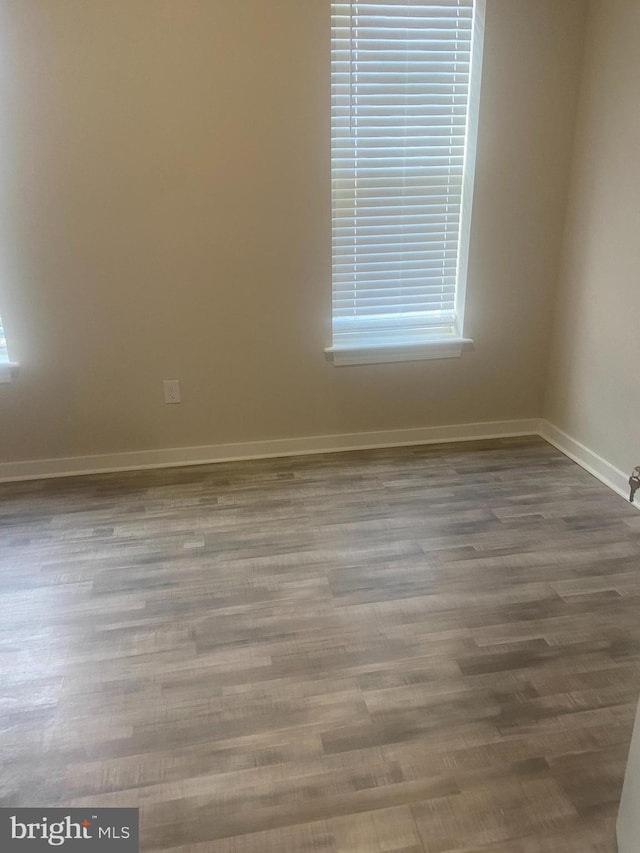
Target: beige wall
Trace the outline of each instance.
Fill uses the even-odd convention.
[[[477,345],[459,360],[334,368],[322,353],[330,338],[329,53],[329,0],[0,0],[0,302],[12,357],[23,365],[17,381],[0,389],[0,461],[539,416],[542,410],[553,290],[557,277],[585,12],[584,0],[489,0],[466,329]],[[163,405],[161,379],[181,379],[183,405]]]
[[[596,0],[590,3],[583,84],[581,92],[563,261],[555,323],[546,411],[549,420],[626,473],[640,462],[640,186],[640,2],[636,0]]]

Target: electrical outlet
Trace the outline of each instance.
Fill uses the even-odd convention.
[[[164,402],[167,404],[176,404],[181,403],[181,398],[179,380],[163,380],[164,394]]]

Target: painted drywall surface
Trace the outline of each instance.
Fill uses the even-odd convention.
[[[596,0],[590,3],[585,50],[585,65],[580,100],[563,257],[551,355],[545,417],[625,473],[640,463],[640,338],[638,320],[640,314],[640,102],[637,91],[640,74],[640,4],[635,0]]]
[[[640,705],[635,721],[628,763],[626,771],[617,824],[617,832],[619,853],[639,853],[640,849]]]
[[[13,358],[23,365],[15,383],[0,387],[0,461],[532,417],[540,415],[544,393],[553,291],[557,277],[585,18],[584,0],[489,0],[466,330],[477,346],[458,360],[334,368],[322,352],[330,340],[329,0],[243,0],[242,4],[193,0],[0,0],[0,305]],[[181,379],[182,405],[163,405],[162,379]]]

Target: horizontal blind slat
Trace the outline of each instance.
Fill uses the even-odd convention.
[[[391,281],[386,271],[376,272],[367,271],[367,273],[362,272],[357,275],[349,274],[344,272],[336,273],[336,281],[333,293],[340,293],[344,290],[353,289],[355,285],[365,297],[370,291],[375,292],[380,290],[400,287],[413,288],[422,288],[426,291],[433,286],[439,286],[440,276],[444,279],[450,277],[455,279],[456,265],[447,261],[441,264],[434,263],[430,268],[426,268],[427,276],[422,275],[423,270],[419,270],[420,275],[415,275],[409,270],[404,271],[400,277],[396,275]],[[429,283],[433,281],[433,285]]]

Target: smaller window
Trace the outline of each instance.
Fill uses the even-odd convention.
[[[6,383],[11,381],[11,368],[12,366],[9,358],[5,336],[1,318],[0,319],[0,383]]]
[[[5,335],[2,323],[2,319],[0,317],[0,363],[7,362],[9,361]]]

